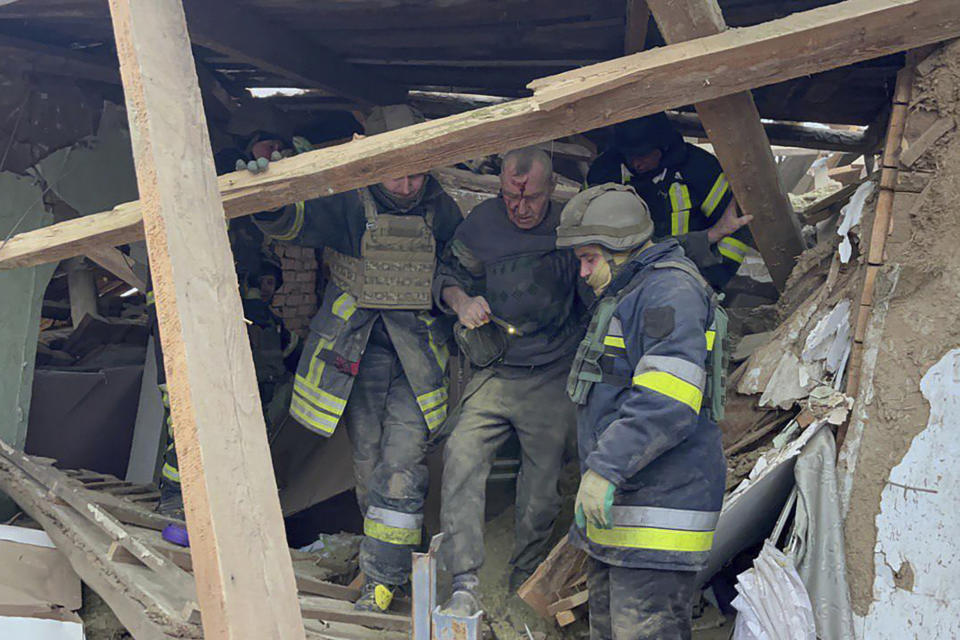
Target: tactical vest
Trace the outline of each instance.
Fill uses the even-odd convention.
[[[364,209],[366,229],[361,241],[361,258],[348,256],[330,248],[324,249],[324,262],[329,268],[332,281],[342,290],[352,295],[359,308],[386,309],[429,309],[433,306],[431,290],[436,260],[436,242],[432,232],[433,210],[428,204],[426,216],[379,214],[369,189],[358,190]]]
[[[585,405],[594,384],[599,382],[625,388],[631,385],[631,376],[616,376],[603,361],[603,356],[617,350],[622,352],[624,344],[614,344],[607,337],[612,317],[621,300],[642,284],[644,277],[615,294],[606,296],[599,301],[586,334],[579,347],[567,382],[567,392],[575,404]],[[707,379],[704,393],[708,401],[706,405],[713,420],[718,421],[724,418],[726,375],[726,347],[728,317],[725,311],[719,304],[718,296],[697,270],[686,262],[668,260],[654,264],[653,269],[670,268],[678,269],[694,277],[708,292],[713,314],[713,322],[705,334],[708,356],[706,365]]]

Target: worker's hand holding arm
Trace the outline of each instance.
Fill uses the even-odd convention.
[[[714,244],[718,242],[723,238],[731,235],[743,227],[749,224],[753,219],[753,215],[740,215],[739,209],[735,200],[731,198],[728,205],[719,219],[715,224],[708,229],[707,235],[710,243]]]
[[[672,269],[665,269],[653,275],[639,292],[645,302],[632,308],[623,303],[615,316],[621,321],[628,362],[633,367],[632,384],[626,392],[617,417],[601,435],[596,448],[586,459],[587,466],[619,487],[654,460],[687,438],[697,426],[706,380],[706,341],[705,332],[710,304],[702,286],[691,278]]]

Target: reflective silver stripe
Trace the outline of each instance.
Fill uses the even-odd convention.
[[[394,528],[412,530],[420,530],[423,519],[423,514],[412,514],[396,511],[374,506],[369,506],[366,514],[366,518]]]
[[[706,372],[702,367],[681,358],[667,356],[645,355],[639,361],[634,373],[635,377],[650,371],[660,371],[668,373],[703,391],[706,381]]]
[[[614,526],[637,527],[643,527],[691,531],[714,531],[720,514],[719,510],[715,512],[641,506],[612,506],[612,517]]]
[[[623,333],[621,321],[615,317],[611,317],[607,331],[607,335],[611,336],[615,336],[622,337]]]

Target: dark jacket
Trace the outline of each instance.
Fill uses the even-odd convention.
[[[520,229],[510,221],[503,200],[498,197],[483,202],[475,208],[457,230],[435,280],[434,298],[440,308],[449,313],[454,313],[442,300],[442,289],[456,284],[471,296],[484,295],[495,315],[519,329],[521,335],[509,337],[502,364],[512,366],[538,366],[548,364],[573,354],[582,338],[586,311],[578,295],[578,261],[571,249],[556,249],[556,229],[560,219],[561,206],[551,202],[542,223],[529,230]]]
[[[669,240],[645,250],[620,270],[603,297],[621,295],[607,328],[591,325],[591,330],[603,332],[603,379],[592,386],[578,413],[578,441],[583,470],[591,469],[617,486],[614,501],[614,530],[571,529],[571,540],[595,558],[610,565],[640,568],[698,571],[708,557],[725,487],[725,467],[719,429],[701,409],[706,375],[707,348],[705,335],[714,315],[706,286],[680,269],[654,266],[667,261],[686,261],[676,240]]]
[[[639,176],[630,169],[624,154],[615,147],[598,156],[589,169],[587,181],[590,186],[611,182],[627,184],[633,187],[649,206],[657,238],[678,237],[687,255],[697,266],[706,279],[717,289],[722,289],[735,274],[744,258],[744,249],[755,246],[748,228],[744,227],[712,247],[707,240],[706,231],[720,218],[733,196],[719,162],[712,154],[694,145],[683,142],[682,137],[671,129],[671,133],[656,141],[663,154],[659,169]]]
[[[361,360],[375,323],[381,319],[430,430],[438,427],[447,416],[448,382],[446,372],[450,327],[443,317],[431,310],[379,309],[359,308],[353,296],[328,281],[319,309],[313,320],[295,378],[291,414],[297,421],[322,436],[331,436],[342,418]],[[266,235],[277,240],[315,248],[329,247],[349,256],[360,257],[362,238],[366,228],[366,219],[361,197],[356,190],[313,200],[275,212],[257,214],[254,219]],[[421,197],[401,210],[377,185],[369,188],[380,214],[424,216],[432,210],[432,228],[439,257],[444,251],[462,217],[457,205],[432,177],[428,176]]]

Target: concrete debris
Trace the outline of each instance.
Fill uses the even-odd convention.
[[[816,419],[823,420],[833,425],[840,425],[845,421],[853,405],[854,399],[828,386],[822,385],[813,389],[808,396],[806,406],[808,410]]]

